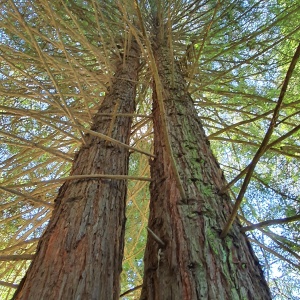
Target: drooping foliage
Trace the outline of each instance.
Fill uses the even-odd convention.
[[[1,230],[0,255],[1,293],[4,299],[9,299],[28,266],[38,240],[46,226],[58,188],[68,175],[74,154],[83,141],[84,135],[89,129],[91,119],[109,88],[114,71],[113,58],[127,51],[127,46],[134,37],[140,45],[142,66],[139,75],[136,115],[132,129],[130,175],[137,177],[149,177],[148,156],[135,150],[152,152],[151,92],[155,70],[151,49],[155,22],[162,26],[168,39],[169,50],[183,71],[196,107],[214,151],[226,176],[233,201],[239,194],[247,168],[261,144],[267,131],[287,73],[300,39],[300,6],[294,1],[189,1],[185,0],[105,1],[19,1],[9,0],[0,3],[0,57],[1,61],[0,90],[0,133],[1,139],[0,152]],[[259,257],[275,299],[295,299],[299,293],[300,244],[299,237],[299,113],[300,109],[298,80],[300,69],[299,62],[292,73],[271,138],[253,173],[242,203],[239,216]],[[149,195],[146,180],[128,180],[127,225],[122,282],[123,293],[141,284],[143,251],[146,239],[147,211]],[[276,220],[254,229],[250,225],[269,220]],[[124,298],[137,297],[139,290],[125,294]]]

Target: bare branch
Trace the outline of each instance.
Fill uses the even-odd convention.
[[[276,125],[279,114],[280,109],[289,83],[289,81],[292,75],[297,62],[300,55],[300,43],[296,50],[288,70],[280,93],[276,107],[275,107],[273,116],[268,129],[265,136],[250,165],[242,186],[239,194],[237,198],[232,212],[221,234],[221,237],[224,238],[228,233],[233,222],[236,217],[239,208],[251,178],[256,165],[266,149],[269,141]]]
[[[32,260],[34,256],[35,255],[27,254],[23,254],[21,255],[0,255],[0,261],[15,261],[28,260]]]
[[[18,288],[18,284],[9,283],[4,281],[0,281],[0,285],[5,286],[11,288],[17,289]]]
[[[244,232],[252,230],[259,228],[273,225],[282,224],[286,223],[293,222],[300,220],[300,215],[296,215],[294,216],[280,219],[276,219],[264,221],[256,224],[251,224],[253,225],[247,226],[242,228],[241,231]]]

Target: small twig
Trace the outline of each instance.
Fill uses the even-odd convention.
[[[151,234],[154,239],[161,247],[165,247],[165,243],[152,231],[148,226],[147,229],[150,234]]]
[[[295,215],[295,216],[279,219],[277,219],[269,220],[243,227],[241,230],[241,232],[244,232],[267,226],[280,224],[297,221],[298,220],[300,220],[300,215]]]
[[[139,285],[135,287],[124,292],[125,293],[120,294],[120,298],[123,297],[128,294],[132,292],[141,288],[142,288],[142,285]]]
[[[36,186],[48,184],[52,184],[56,183],[61,182],[76,180],[95,180],[99,179],[124,180],[131,180],[142,181],[151,182],[152,180],[151,178],[147,177],[140,177],[125,175],[102,174],[86,174],[84,175],[73,175],[65,177],[60,178],[41,181],[32,181],[27,183],[11,185],[6,185],[8,186],[2,187],[0,184],[0,189],[6,189],[6,190],[10,189],[14,187],[17,188],[31,186]],[[46,203],[42,202],[40,203],[44,204]]]
[[[18,284],[9,283],[4,281],[0,281],[0,285],[3,286],[5,286],[11,288],[17,289],[18,288]]]
[[[251,242],[256,244],[260,247],[268,252],[269,252],[280,259],[287,262],[291,265],[300,270],[300,265],[298,264],[293,263],[292,261],[286,258],[282,255],[278,253],[272,249],[259,242],[258,241],[253,239],[249,237],[248,236],[248,240]]]
[[[300,125],[298,125],[290,131],[283,135],[277,139],[268,144],[266,148],[265,149],[264,153],[271,148],[289,137],[294,134],[298,131],[300,130]],[[240,179],[247,173],[251,165],[250,163],[249,165],[242,170],[238,175],[223,188],[220,192],[220,194],[222,194],[224,193]]]
[[[16,190],[14,190],[10,188],[5,187],[0,185],[0,189],[5,191],[14,195],[16,195],[25,199],[25,200],[27,199],[35,204],[40,204],[49,208],[53,208],[53,204],[40,200],[27,194],[22,193]]]
[[[82,131],[90,134],[94,136],[98,137],[102,139],[110,142],[116,145],[118,145],[130,150],[144,154],[150,157],[156,158],[155,157],[155,155],[134,147],[132,147],[126,144],[119,141],[99,132],[94,131],[90,129],[85,128],[81,126],[73,125],[75,127],[81,128]]]

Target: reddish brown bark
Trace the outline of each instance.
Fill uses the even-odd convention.
[[[169,49],[159,48],[155,52],[159,75],[162,82],[165,113],[168,133],[175,163],[185,195],[184,200],[180,192],[163,131],[163,125],[158,104],[157,95],[154,91],[153,102],[154,144],[156,157],[151,163],[151,173],[153,180],[150,187],[151,197],[149,227],[163,242],[164,246],[156,241],[152,234],[148,234],[147,246],[144,260],[145,266],[144,282],[141,297],[148,300],[203,299],[271,299],[270,292],[257,260],[245,235],[240,232],[240,225],[235,222],[228,236],[224,239],[219,238],[221,231],[232,208],[228,195],[218,195],[225,183],[225,179],[213,154],[190,96],[186,91],[186,84],[176,64],[173,72]]]
[[[119,283],[123,253],[125,214],[126,181],[109,179],[104,180],[97,179],[93,180],[79,180],[67,181],[60,189],[49,225],[38,246],[36,255],[27,273],[13,299],[51,300],[86,299],[118,299],[120,290]],[[116,72],[110,89],[93,121],[92,130],[108,135],[117,140],[128,144],[131,130],[131,118],[118,116],[113,120],[111,116],[103,116],[102,113],[133,113],[135,109],[135,92],[139,62],[137,50],[131,49],[125,65],[121,62],[117,63]],[[71,175],[100,174],[127,175],[129,154],[128,149],[105,141],[94,136],[86,135],[85,138],[87,142],[80,150],[74,161]]]

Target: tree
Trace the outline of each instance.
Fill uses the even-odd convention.
[[[151,176],[154,180],[150,187],[151,194],[149,226],[154,233],[160,237],[161,243],[149,235],[145,255],[145,274],[141,299],[271,299],[270,292],[256,258],[245,237],[240,232],[240,225],[236,223],[228,236],[223,240],[220,235],[226,223],[226,217],[233,211],[228,195],[220,195],[221,188],[226,184],[221,170],[210,149],[208,141],[193,105],[193,101],[186,91],[186,85],[177,65],[171,71],[172,59],[166,44],[158,42],[159,47],[155,53],[161,85],[156,82],[156,92],[153,99],[154,147],[156,157],[151,164]],[[163,132],[166,127],[169,132]]]
[[[115,299],[119,297],[119,280],[123,255],[125,224],[126,182],[128,170],[129,150],[128,146],[131,128],[132,115],[135,109],[135,93],[139,63],[139,50],[136,44],[128,39],[125,48],[125,41],[118,40],[118,46],[123,48],[123,53],[112,53],[110,57],[115,68],[113,80],[93,120],[92,126],[88,134],[82,136],[84,144],[73,160],[72,170],[68,179],[60,189],[55,201],[55,205],[50,222],[38,245],[36,255],[29,269],[15,294],[14,299],[47,299],[74,298]],[[55,29],[55,19],[58,12],[48,6],[53,18],[52,30]],[[16,6],[12,5],[19,21],[26,23]],[[50,75],[55,83],[54,75],[50,70]],[[57,30],[58,37],[62,34]],[[45,68],[50,68],[45,62]],[[39,284],[35,279],[39,277]],[[94,263],[85,263],[92,260]],[[37,47],[37,53],[41,50]],[[67,50],[65,54],[68,57]]]
[[[131,120],[135,104],[135,90],[139,60],[137,47],[130,47],[127,54],[126,62],[117,61],[115,77],[110,88],[93,120],[92,131],[99,132],[100,136],[86,134],[84,138],[85,143],[75,157],[69,179],[61,188],[55,201],[55,205],[50,222],[37,247],[37,253],[29,269],[15,294],[14,299],[72,299],[78,298],[95,299],[119,299],[119,279],[122,264],[125,227],[126,177],[128,170],[129,148],[119,144],[128,145],[129,141]],[[103,135],[110,138],[103,140]]]
[[[204,247],[199,247],[217,261],[223,255],[241,279],[241,285],[249,279],[243,271],[244,261],[235,247],[238,243],[246,252],[248,271],[261,275],[237,222],[224,240],[219,238],[232,208],[225,191],[238,194],[242,182],[239,173],[244,174],[261,143],[273,113],[278,92],[278,82],[283,80],[297,45],[298,26],[288,21],[298,16],[299,7],[292,2],[266,4],[259,1],[221,3],[217,2],[145,1],[100,4],[96,2],[58,2],[53,5],[34,2],[29,5],[10,2],[2,4],[3,44],[1,53],[5,68],[1,80],[4,93],[2,109],[6,114],[3,119],[1,134],[11,146],[5,146],[2,172],[5,177],[1,185],[4,196],[3,208],[8,207],[10,211],[4,211],[7,221],[5,229],[10,240],[4,243],[3,259],[11,260],[15,271],[7,275],[8,286],[19,273],[20,263],[35,250],[28,242],[35,242],[45,227],[44,222],[52,200],[55,196],[54,189],[68,171],[62,161],[73,161],[71,155],[81,142],[86,131],[95,136],[95,130],[86,129],[114,73],[111,57],[113,52],[122,59],[122,50],[127,49],[134,37],[141,49],[141,66],[137,96],[137,109],[131,137],[132,155],[129,171],[139,177],[147,158],[136,153],[139,148],[150,149],[149,96],[153,78],[155,83],[153,120],[155,132],[154,142],[156,156],[152,163],[152,177],[149,231],[148,244],[145,257],[145,283],[142,295],[146,293],[149,274],[170,277],[168,265],[170,254],[178,244],[170,248],[171,233],[190,240],[194,232],[203,234]],[[240,216],[243,225],[274,219],[281,219],[273,231],[257,226],[263,235],[254,233],[252,237],[258,254],[264,258],[268,281],[272,284],[268,273],[276,259],[280,258],[280,264],[293,270],[299,266],[297,253],[299,246],[296,241],[297,227],[287,221],[297,220],[297,168],[295,163],[297,158],[297,104],[295,78],[298,71],[296,66],[279,113],[280,119],[251,179]],[[128,203],[128,216],[135,216],[127,222],[127,228],[142,228],[139,230],[127,231],[126,246],[145,240],[145,225],[140,221],[145,219],[140,206],[145,200],[145,180],[135,183],[129,182]],[[156,188],[165,188],[163,205],[169,205],[173,194],[184,202],[180,207],[173,223],[164,216],[159,226]],[[124,265],[128,289],[136,284],[142,264],[139,260],[125,260]],[[207,144],[196,115],[200,116],[209,138],[227,176],[231,180],[227,187]],[[178,270],[189,273],[201,269],[198,255],[192,251],[188,264]],[[203,206],[184,214],[194,199],[203,198]],[[224,212],[218,207],[211,213],[206,201],[224,203]],[[195,149],[206,149],[208,154],[199,162],[196,158]],[[158,183],[162,171],[161,166],[168,169],[167,180]],[[278,164],[290,173],[289,180],[284,180]],[[190,135],[192,123],[202,138]],[[182,107],[180,102],[163,99],[186,99],[187,106]],[[211,174],[203,171],[203,164],[210,166]],[[269,298],[267,289],[262,282],[265,298]],[[266,199],[272,190],[274,201]],[[185,252],[181,249],[177,257],[183,257]],[[162,140],[166,148],[159,152]],[[173,186],[172,193],[168,194],[168,186]],[[206,287],[197,285],[204,294]],[[229,272],[223,265],[223,275]],[[223,293],[228,294],[230,283]],[[253,203],[260,207],[259,211],[253,207]],[[287,190],[287,181],[293,189]],[[209,289],[208,295],[213,295],[213,289]],[[185,124],[180,129],[177,122]],[[16,14],[15,4],[21,15]],[[280,205],[279,201],[285,201],[285,206]],[[244,294],[242,287],[237,293]],[[186,113],[192,118],[183,118]],[[12,62],[11,57],[20,58]],[[14,171],[8,175],[12,165]],[[274,181],[275,175],[281,180]],[[152,266],[156,271],[148,271]]]

